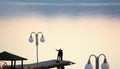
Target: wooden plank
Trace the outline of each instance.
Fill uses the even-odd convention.
[[[75,64],[75,63],[70,61],[64,60],[65,61],[56,62],[56,60],[49,60],[47,61],[39,62],[39,69],[46,69],[58,67],[70,65]],[[24,68],[28,68],[26,69],[32,68],[36,68],[37,67],[36,63],[32,63],[34,64],[28,64],[24,65]]]

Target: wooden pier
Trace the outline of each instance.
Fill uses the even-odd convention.
[[[55,61],[57,60],[49,60],[47,61],[39,62],[39,69],[47,69],[51,68],[64,69],[64,66],[68,66],[69,65],[76,64],[73,62],[65,60],[57,62]],[[37,66],[36,63],[32,63],[34,64],[26,64],[24,65],[24,69],[36,69]]]

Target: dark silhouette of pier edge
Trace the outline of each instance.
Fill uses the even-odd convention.
[[[56,61],[58,60],[54,59],[51,59],[53,60],[50,60],[39,62],[39,69],[44,69],[55,68],[56,67],[58,69],[65,69],[64,66],[66,66],[71,65],[76,63],[69,61],[65,60],[57,62]],[[31,68],[36,69],[37,66],[36,63],[31,63],[33,64],[24,64],[24,68],[28,69]]]
[[[54,59],[40,62],[38,64],[39,69],[44,69],[55,68],[56,67],[58,69],[65,69],[64,65],[65,66],[71,65],[76,63],[66,60],[63,60],[63,51],[60,47],[60,49],[56,49],[57,52],[58,50],[57,59]],[[27,64],[23,66],[28,68],[26,69],[33,68],[31,69],[36,69],[37,68],[37,64],[35,63],[31,63],[33,64]]]

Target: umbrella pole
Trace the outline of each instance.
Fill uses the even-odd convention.
[[[11,69],[13,69],[13,60],[11,60]]]

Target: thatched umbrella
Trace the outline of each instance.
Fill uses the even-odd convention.
[[[21,61],[21,69],[23,69],[23,60],[27,60],[27,59],[13,54],[5,51],[3,52],[1,52],[0,55],[0,60],[11,61],[11,69],[15,69],[16,67],[15,68],[16,64],[16,61]],[[14,61],[14,65],[13,63]]]

